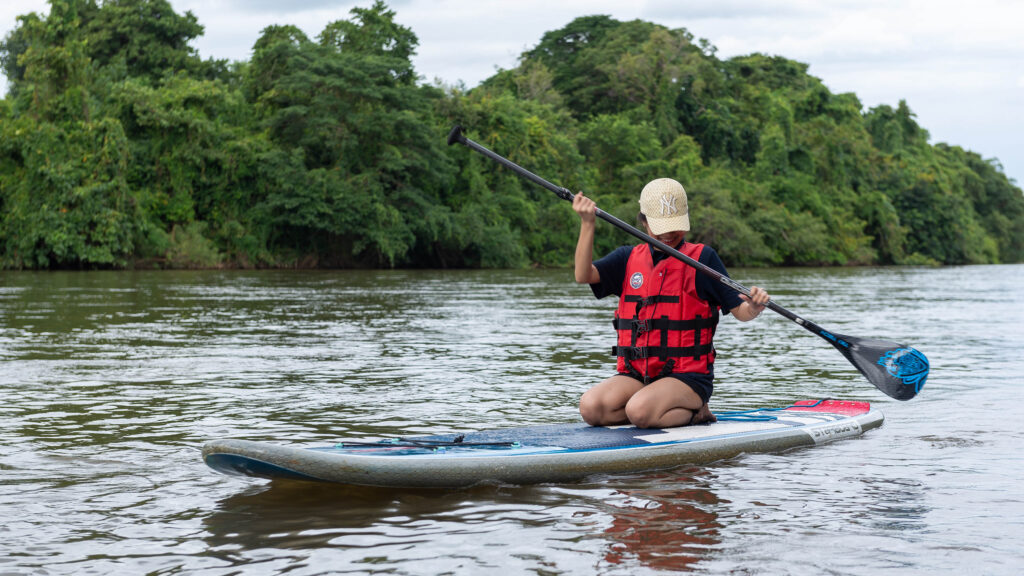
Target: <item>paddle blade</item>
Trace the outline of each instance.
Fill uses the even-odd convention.
[[[899,400],[910,400],[923,388],[929,372],[929,362],[926,356],[916,349],[892,342],[874,339],[863,339],[835,334],[831,342],[867,379],[886,395]]]

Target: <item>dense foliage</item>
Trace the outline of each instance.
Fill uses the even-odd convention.
[[[189,44],[204,31],[192,13],[176,14],[165,0],[51,0],[48,15],[24,14],[0,45],[0,62],[11,86],[0,106],[0,268],[75,267],[360,266],[496,267],[570,264],[578,223],[568,204],[462,147],[447,148],[443,141],[452,123],[464,124],[474,139],[549,179],[592,195],[604,209],[626,220],[635,218],[638,190],[651,178],[669,176],[684,182],[690,196],[693,239],[714,245],[730,265],[958,264],[1024,261],[1024,197],[995,161],[951,145],[933,144],[905,102],[865,110],[854,94],[833,94],[799,62],[758,54],[721,60],[708,42],[695,42],[689,32],[642,21],[621,22],[605,16],[582,17],[542,37],[513,70],[502,70],[474,89],[421,84],[411,62],[419,41],[380,0],[328,25],[313,39],[291,25],[265,28],[248,62],[203,61]],[[599,254],[632,239],[609,229],[599,235]]]

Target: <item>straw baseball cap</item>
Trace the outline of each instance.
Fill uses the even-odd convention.
[[[674,231],[689,231],[690,227],[686,192],[681,184],[674,179],[666,178],[660,178],[650,182],[643,188],[639,202],[641,211],[646,218],[652,234],[658,235]]]

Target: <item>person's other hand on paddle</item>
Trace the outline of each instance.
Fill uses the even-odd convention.
[[[736,319],[744,322],[752,320],[758,317],[763,311],[770,300],[769,294],[764,290],[755,285],[750,288],[750,296],[740,294],[740,298],[744,301],[744,303],[730,310]]]

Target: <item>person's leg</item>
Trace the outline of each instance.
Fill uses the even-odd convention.
[[[617,375],[603,381],[583,394],[581,398],[579,407],[581,415],[585,422],[593,426],[602,426],[624,424],[628,422],[625,410],[626,405],[630,398],[644,387],[641,382],[631,377],[623,375]]]
[[[630,397],[625,407],[625,414],[630,423],[640,428],[661,428],[682,426],[715,420],[703,399],[687,384],[677,378],[666,377],[647,385]]]

